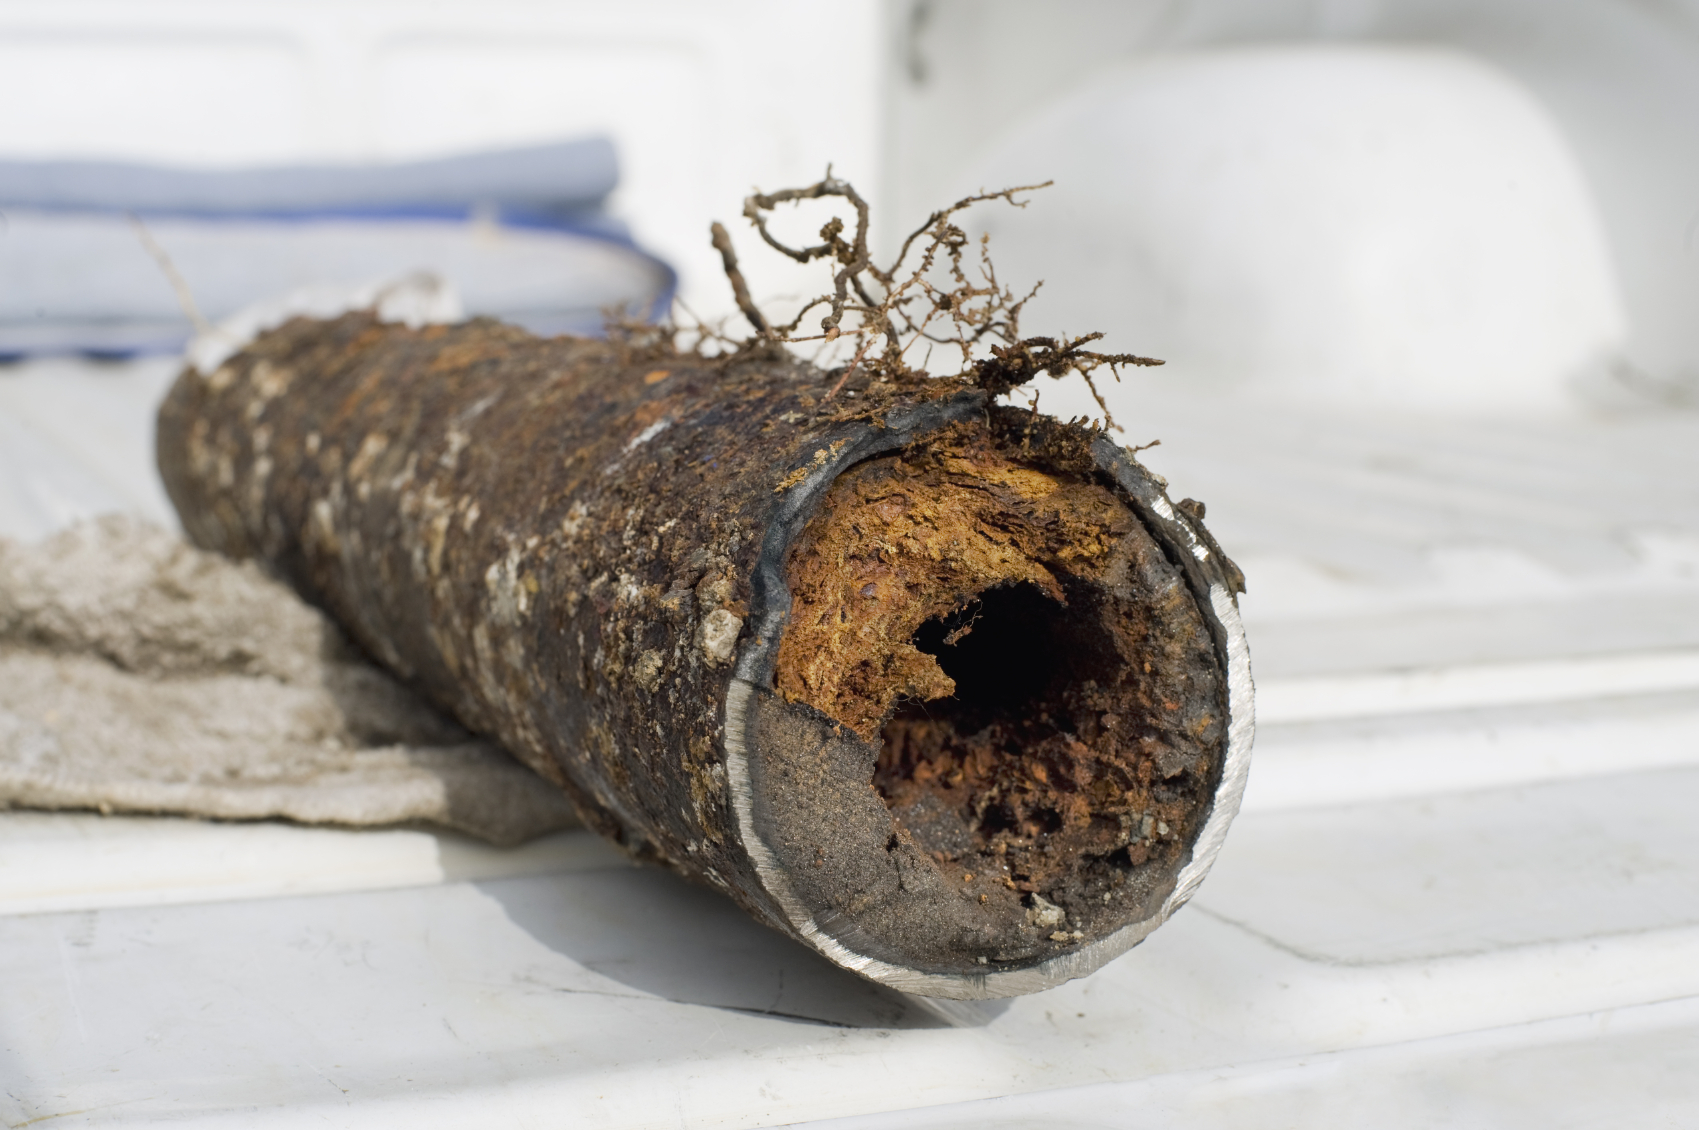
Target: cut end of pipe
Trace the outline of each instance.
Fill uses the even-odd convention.
[[[1181,573],[1111,482],[1090,468],[1061,469],[1014,435],[976,421],[951,425],[901,451],[856,464],[835,481],[786,558],[791,613],[777,653],[772,694],[761,694],[751,755],[758,825],[801,913],[825,938],[866,960],[928,976],[979,978],[1053,962],[1159,916],[1210,810],[1229,724],[1225,681],[1209,623]]]

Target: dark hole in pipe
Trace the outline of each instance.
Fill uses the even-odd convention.
[[[1101,656],[1100,625],[1086,607],[1063,607],[1031,583],[989,589],[963,608],[924,623],[911,640],[918,649],[934,656],[957,686],[952,697],[903,704],[884,727],[874,784],[922,848],[947,859],[986,849],[996,840],[1032,843],[1063,829],[1066,797],[1077,795],[1083,778],[1100,767],[1078,765],[1075,713],[1100,708],[1075,684],[1077,671]]]
[[[942,670],[957,684],[952,698],[911,705],[908,709],[934,719],[948,719],[961,735],[980,731],[995,718],[1020,719],[1036,712],[1060,667],[1060,621],[1066,610],[1029,583],[992,589],[948,616],[929,620],[917,631],[911,642],[920,650],[936,657]]]

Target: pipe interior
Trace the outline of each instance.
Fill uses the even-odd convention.
[[[1059,474],[981,424],[957,425],[900,454],[871,460],[841,475],[792,552],[786,569],[794,603],[776,668],[776,690],[827,715],[878,750],[871,782],[890,814],[893,836],[910,841],[949,879],[990,907],[986,880],[1043,917],[1048,905],[1066,909],[1057,926],[1109,928],[1128,917],[1154,886],[1137,879],[1178,867],[1204,806],[1225,719],[1208,632],[1183,582],[1118,494],[1091,476]]]

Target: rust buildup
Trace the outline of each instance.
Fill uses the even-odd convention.
[[[881,748],[873,781],[901,826],[942,866],[1059,903],[1103,906],[1148,863],[1175,861],[1206,799],[1210,755],[1223,738],[1225,714],[1210,636],[1181,582],[1128,506],[1097,480],[1046,472],[980,420],[948,427],[899,454],[868,461],[839,477],[791,555],[787,572],[794,603],[775,672],[779,694],[814,707]]]
[[[982,332],[1003,343],[958,377],[931,377],[905,364],[900,335],[929,324],[907,298],[924,290],[888,271],[864,280],[865,215],[851,245],[829,223],[817,252],[842,265],[826,318],[825,341],[857,311],[867,327],[848,366],[819,370],[786,351],[788,327],[761,319],[756,338],[714,357],[678,348],[666,333],[543,339],[489,320],[408,330],[365,313],[285,323],[209,374],[185,370],[158,413],[159,468],[188,535],[199,546],[261,561],[330,613],[369,655],[561,788],[589,825],[634,854],[724,891],[755,917],[860,974],[913,993],[958,998],[1013,996],[1084,974],[1137,942],[1190,894],[1232,817],[1248,753],[1249,675],[1232,595],[1241,578],[1201,526],[1202,506],[1168,501],[1163,484],[1099,429],[995,404],[995,395],[1036,375],[1148,360],[1087,353],[1078,341],[1018,337],[1015,300],[966,274],[950,210],[933,217],[927,255],[952,264],[963,357]]]

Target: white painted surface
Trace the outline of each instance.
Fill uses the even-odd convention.
[[[1110,71],[1014,128],[963,173],[962,188],[1056,181],[1025,212],[988,211],[984,218],[1004,277],[1047,280],[1027,311],[1032,328],[1049,333],[1107,330],[1118,347],[1167,359],[1176,381],[1224,385],[1254,395],[1470,409],[1553,408],[1565,404],[1568,383],[1614,357],[1627,327],[1596,205],[1560,130],[1535,98],[1505,73],[1469,55],[1441,49],[1306,45],[1241,47],[1166,56]]]
[[[1247,810],[1307,807],[1497,787],[1535,781],[1609,776],[1616,773],[1699,765],[1699,695],[1691,694],[1577,701],[1524,708],[1503,708],[1259,727],[1255,769],[1244,802]]]
[[[1389,50],[1453,52],[1516,86],[1562,139],[1596,211],[1627,322],[1620,352],[1585,382],[1584,399],[1621,406],[1699,405],[1699,272],[1695,272],[1694,184],[1699,183],[1699,142],[1690,125],[1699,109],[1699,10],[1686,0],[1642,4],[1631,0],[1378,0],[1374,3],[1297,0],[1060,0],[1039,6],[1021,0],[916,0],[897,4],[887,130],[892,198],[906,225],[917,222],[975,174],[984,158],[1106,72],[1170,59],[1262,48],[1320,47],[1371,55]],[[1109,169],[1120,160],[1140,173],[1124,201],[1149,202],[1146,183],[1167,184],[1176,178],[1160,162],[1186,153],[1105,154],[1102,139],[1057,135],[1034,138],[1033,157],[1054,155],[1039,180],[1065,167]],[[1316,154],[1316,196],[1339,192],[1340,174],[1363,186],[1423,138],[1387,133],[1339,164],[1349,147]],[[1251,260],[1313,215],[1302,198],[1291,217],[1263,212],[1270,226],[1255,230],[1240,216],[1205,211],[1215,231],[1246,242],[1244,256]],[[1110,347],[1178,359],[1158,322],[1127,323]],[[1435,210],[1396,184],[1381,187],[1410,208],[1408,227],[1381,229],[1380,261]],[[1175,100],[1164,111],[1223,140],[1216,107]],[[1352,326],[1322,325],[1305,346],[1322,353],[1352,341],[1378,356],[1378,343],[1356,339]],[[1494,215],[1493,192],[1484,189],[1476,211],[1452,195],[1436,202],[1466,224]],[[1032,276],[1057,282],[1095,266],[1090,258],[1041,264]],[[1092,258],[1112,258],[1126,243],[1110,223],[1086,249]],[[1481,358],[1457,342],[1422,341],[1414,357],[1456,344],[1459,373]],[[1302,121],[1272,122],[1268,135],[1296,142],[1315,137]],[[1276,89],[1243,111],[1251,121],[1293,101]],[[1301,256],[1277,277],[1281,286],[1315,279],[1317,272]],[[1410,181],[1443,187],[1468,170],[1417,170]],[[1436,146],[1467,145],[1484,122],[1464,121]],[[1340,209],[1340,219],[1360,223],[1376,202],[1350,199]],[[1519,143],[1506,138],[1506,152],[1481,155],[1477,168],[1502,168]],[[1256,206],[1257,185],[1229,186],[1228,202]],[[1568,277],[1533,281],[1537,293],[1590,284]],[[1212,261],[1230,258],[1234,249],[1204,240],[1194,249]],[[1351,120],[1368,106],[1321,107],[1335,121]],[[1072,333],[1108,326],[1076,324],[1071,309],[1057,317]],[[1245,312],[1259,299],[1284,309],[1279,296],[1236,297]],[[1488,297],[1479,309],[1504,310],[1517,296]],[[1488,232],[1480,250],[1502,249],[1506,232]],[[1123,260],[1120,272],[1140,276],[1150,264]],[[1383,376],[1359,371],[1347,377],[1373,386]],[[1396,311],[1386,327],[1407,326],[1410,312]],[[1215,327],[1232,343],[1245,327]],[[1320,247],[1328,256],[1341,249],[1324,233]],[[1531,342],[1515,363],[1545,351]],[[1287,183],[1276,158],[1276,190]],[[1244,150],[1224,162],[1244,167]],[[1411,279],[1419,294],[1432,279]],[[1457,265],[1467,282],[1466,249]],[[1147,221],[1127,215],[1135,232]]]
[[[56,358],[0,370],[0,536],[37,540],[80,519],[107,512],[132,512],[173,529],[177,521],[154,465],[153,419],[156,406],[179,368],[176,359],[158,358],[113,368]]]
[[[0,916],[268,898],[353,891],[382,890],[582,869],[616,869],[628,862],[615,848],[588,832],[559,833],[507,851],[448,833],[393,829],[370,832],[326,828],[308,829],[273,823],[219,823],[177,819],[18,812],[0,818]]]
[[[752,922],[725,900],[624,860],[584,832],[507,853],[416,830],[367,832],[73,815],[0,814],[0,1071],[10,1123],[393,1126],[467,1125],[748,1126],[843,1118],[842,1127],[1255,1126],[1274,1124],[1537,1127],[1612,1124],[1600,1111],[1630,1111],[1637,1125],[1698,1120],[1699,980],[1699,698],[1689,681],[1699,606],[1699,419],[1599,420],[1492,426],[1377,415],[1332,416],[1155,396],[1146,405],[1168,442],[1144,454],[1180,493],[1208,497],[1212,530],[1247,563],[1252,592],[1242,600],[1255,665],[1276,719],[1262,724],[1244,809],[1197,898],[1146,942],[1090,978],[1013,1002],[940,1012],[854,978]],[[49,363],[0,372],[0,425],[36,444],[0,478],[0,500],[60,489],[90,508],[126,506],[117,484],[148,481],[146,419],[169,368]],[[36,536],[67,517],[37,508],[2,529]]]
[[[20,916],[0,920],[9,976],[6,1056],[14,1121],[70,1110],[87,1126],[173,1118],[215,1126],[239,1110],[245,1124],[437,1125],[488,1118],[618,1126],[767,1124],[1116,1082],[1184,1086],[1191,1071],[1277,1088],[1290,1061],[1591,1014],[1633,1015],[1635,1006],[1699,995],[1689,823],[1635,806],[1670,782],[1628,779],[1607,790],[1598,809],[1582,789],[1553,803],[1536,788],[1310,817],[1248,814],[1198,901],[1136,951],[1087,980],[986,1011],[969,1027],[938,1027],[923,1008],[840,972],[750,922],[725,901],[652,870],[588,870],[370,893]],[[1415,1126],[1408,1113],[1377,1107],[1386,1125]],[[1403,1052],[1406,1071],[1422,1069],[1418,1049]],[[1696,1100],[1690,1085],[1663,1100]]]
[[[1622,1125],[1629,1104],[1636,1125],[1682,1127],[1692,1116],[1690,1073],[1699,1049],[1699,1005],[1684,1001],[1623,1009],[1396,1045],[1155,1076],[1129,1083],[1106,1083],[892,1114],[809,1123],[814,1130],[1037,1130],[1061,1125],[1099,1130],[1265,1130],[1269,1127],[1488,1128],[1606,1127]]]
[[[1664,652],[1536,661],[1517,664],[1463,665],[1434,669],[1317,677],[1264,680],[1259,687],[1256,710],[1262,724],[1446,711],[1506,705],[1523,705],[1683,690],[1699,690],[1699,651]]]

